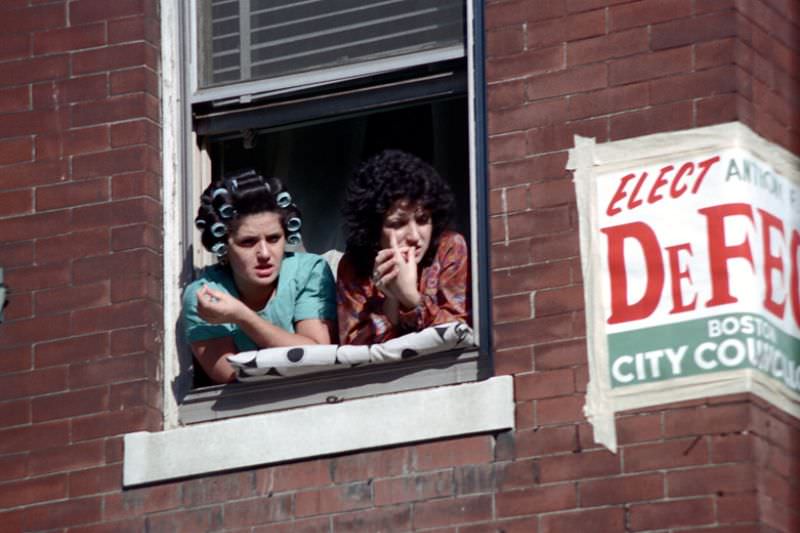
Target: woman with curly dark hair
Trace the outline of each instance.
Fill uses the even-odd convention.
[[[203,193],[195,224],[201,230],[203,246],[217,256],[218,264],[204,269],[199,278],[188,286],[184,292],[182,319],[185,333],[196,359],[213,382],[224,383],[235,380],[235,371],[225,357],[242,351],[271,347],[330,343],[335,340],[335,288],[332,274],[326,262],[318,255],[285,251],[285,246],[300,241],[301,214],[279,179],[266,179],[251,170],[229,175],[212,183]]]
[[[386,150],[369,159],[356,170],[348,188],[344,212],[348,234],[346,252],[339,264],[337,278],[337,295],[340,341],[344,344],[364,344],[379,343],[432,325],[455,321],[468,321],[468,253],[464,236],[449,230],[454,204],[453,196],[448,185],[431,166],[411,154],[395,150]]]

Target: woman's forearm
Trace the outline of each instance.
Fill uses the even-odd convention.
[[[399,303],[396,299],[388,297],[384,300],[382,308],[385,315],[388,320],[392,325],[396,325],[398,321],[398,317]]]
[[[330,339],[323,339],[324,335],[316,338],[296,333],[289,332],[271,323],[249,308],[245,308],[236,322],[244,332],[255,344],[261,348],[267,348],[285,346],[292,346],[314,344],[326,344],[330,342]]]
[[[208,377],[215,383],[227,383],[235,381],[236,376],[236,372],[232,365],[228,362],[225,356],[236,353],[236,348],[232,337],[222,337],[201,341],[191,342],[191,349],[196,359]]]

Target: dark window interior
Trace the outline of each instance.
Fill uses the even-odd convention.
[[[285,181],[303,213],[303,241],[307,252],[322,253],[331,249],[344,250],[344,236],[341,232],[342,220],[340,212],[348,177],[356,165],[368,157],[386,148],[402,149],[420,157],[434,166],[451,185],[457,200],[456,229],[469,237],[469,186],[467,114],[466,97],[460,96],[431,102],[410,104],[344,118],[271,129],[254,135],[248,142],[240,134],[208,140],[214,178],[230,170],[252,167],[264,175],[278,177]]]
[[[450,184],[456,198],[455,229],[465,235],[469,241],[470,223],[467,110],[467,98],[460,95],[427,102],[399,105],[337,119],[310,121],[297,125],[284,126],[246,135],[240,133],[210,136],[206,140],[212,164],[212,176],[217,177],[228,171],[251,167],[266,176],[275,176],[284,180],[303,214],[303,245],[308,252],[321,253],[333,249],[345,251],[345,239],[341,211],[347,180],[356,164],[386,148],[402,149],[418,156],[434,166]],[[202,387],[211,384],[200,367],[194,365],[194,387]]]

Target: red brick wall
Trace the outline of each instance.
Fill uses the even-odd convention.
[[[800,531],[800,514],[797,510],[797,503],[800,499],[800,486],[797,481],[800,470],[800,426],[797,420],[787,416],[775,408],[755,400],[752,412],[751,432],[754,442],[754,465],[756,473],[756,487],[761,520],[767,531]]]
[[[727,397],[630,413],[618,419],[619,454],[613,455],[596,445],[581,412],[588,378],[576,207],[571,175],[564,170],[574,134],[595,137],[598,142],[740,120],[768,139],[800,154],[800,83],[797,70],[800,59],[800,6],[797,2],[748,0],[573,0],[546,2],[504,0],[488,2],[487,19],[491,237],[496,370],[515,375],[518,427],[507,443],[512,462],[495,462],[499,480],[494,493],[496,518],[546,513],[530,521],[541,531],[640,531],[683,527],[714,531],[799,531],[800,515],[790,502],[800,501],[800,486],[797,482],[800,423],[748,396]]]
[[[153,1],[34,1],[4,0],[0,5],[0,263],[11,292],[4,325],[0,325],[0,509],[13,510],[0,517],[0,530],[41,529],[101,520],[109,508],[101,493],[120,490],[122,434],[129,430],[161,427],[160,392],[157,380],[160,349],[156,342],[161,325],[161,231],[158,75],[158,18]]]
[[[160,426],[160,186],[158,94],[158,18],[154,0],[4,0],[0,6],[0,259],[13,294],[0,338],[0,530],[59,528],[70,532],[255,530],[262,532],[427,530],[443,533],[679,530],[713,532],[798,531],[800,423],[747,394],[624,413],[617,421],[620,450],[615,456],[596,444],[581,411],[587,380],[583,303],[574,192],[565,164],[573,133],[597,137],[598,142],[740,119],[768,138],[798,152],[798,7],[793,0],[487,0],[486,15],[493,301],[496,371],[515,375],[517,430],[337,456],[121,491],[121,434]]]
[[[738,13],[738,40],[734,48],[738,93],[737,104],[738,118],[761,135],[782,145],[795,153],[800,153],[800,81],[798,74],[800,43],[800,3],[789,0],[737,0],[736,5]]]

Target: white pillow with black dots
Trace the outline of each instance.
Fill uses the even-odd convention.
[[[474,345],[473,330],[467,325],[460,322],[452,322],[426,328],[418,332],[410,333],[379,344],[363,345],[309,345],[273,348],[243,352],[228,357],[229,362],[236,368],[238,381],[250,381],[292,376],[340,368],[344,365],[351,366],[376,363],[393,362],[459,348],[467,348]]]

